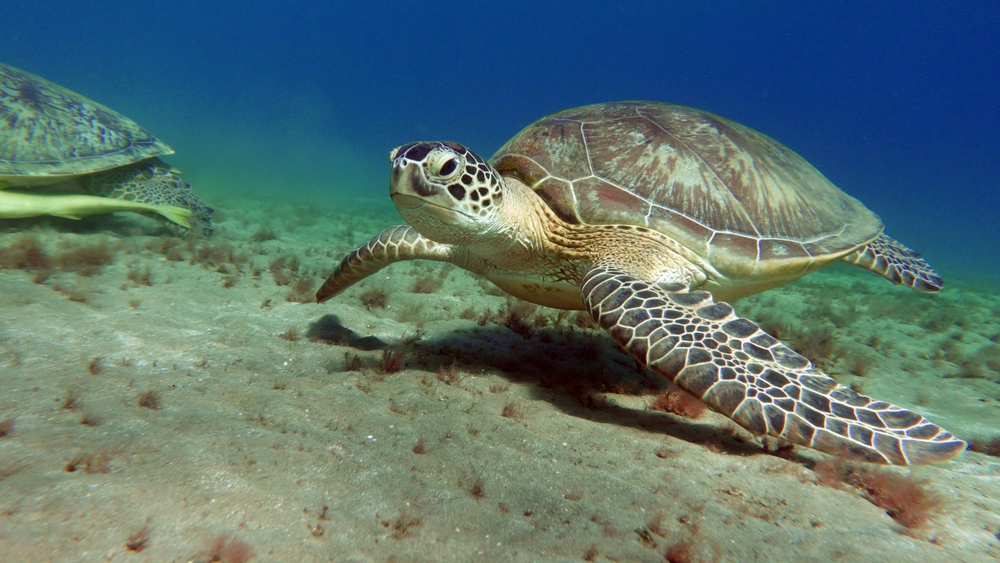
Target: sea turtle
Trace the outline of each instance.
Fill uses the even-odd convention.
[[[85,97],[25,71],[0,63],[0,219],[48,215],[76,219],[90,215],[127,211],[162,217],[185,228],[196,226],[206,235],[212,234],[211,218],[212,209],[159,157],[175,153],[171,148],[131,120]]]
[[[393,226],[346,256],[316,295],[321,303],[390,263],[417,258],[449,262],[485,277],[513,296],[549,307],[586,310],[635,359],[757,435],[765,434],[832,454],[880,463],[901,464],[933,463],[955,457],[967,444],[915,412],[858,394],[833,380],[724,302],[778,286],[837,261],[851,262],[918,291],[935,292],[943,286],[939,277],[919,255],[883,233],[881,219],[842,191],[802,158],[770,137],[726,119],[688,107],[649,102],[625,102],[592,105],[555,113],[526,127],[486,161],[464,146],[449,142],[418,142],[392,150],[390,196],[409,226]]]

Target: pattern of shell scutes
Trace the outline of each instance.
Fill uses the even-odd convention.
[[[131,120],[96,102],[35,75],[0,63],[0,176],[50,176],[83,174],[109,169],[152,157],[173,154],[172,149]]]
[[[578,224],[630,224],[653,228],[690,248],[730,277],[751,277],[770,267],[786,274],[808,267],[817,260],[829,260],[868,242],[882,232],[881,220],[858,201],[841,191],[805,160],[770,137],[726,119],[689,107],[653,102],[617,102],[580,107],[553,114],[531,124],[502,147],[490,161],[501,174],[512,176],[534,189],[562,219]]]

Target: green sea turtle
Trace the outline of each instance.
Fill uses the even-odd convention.
[[[175,153],[171,148],[131,120],[85,97],[25,71],[0,63],[0,219],[48,215],[76,219],[90,215],[127,211],[162,217],[185,228],[196,227],[208,236],[212,233],[211,218],[212,211],[178,174],[158,157]]]
[[[903,464],[933,463],[955,457],[967,444],[915,412],[861,395],[835,381],[723,302],[776,287],[837,261],[846,261],[877,272],[891,281],[928,293],[942,288],[941,279],[919,255],[884,234],[880,218],[843,192],[798,155],[765,135],[715,115],[682,106],[645,102],[595,104],[559,112],[533,123],[513,137],[488,163],[464,146],[448,142],[419,142],[392,150],[391,197],[409,226],[391,227],[345,257],[316,295],[321,303],[392,262],[414,259],[444,260],[485,277],[511,295],[549,307],[586,310],[635,359],[757,435],[765,434],[832,454],[880,463]]]

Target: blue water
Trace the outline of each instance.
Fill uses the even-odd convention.
[[[420,138],[457,140],[488,156],[527,123],[550,112],[586,103],[628,99],[669,101],[706,109],[770,134],[807,158],[837,184],[881,215],[890,233],[927,256],[941,270],[1000,277],[1000,181],[1000,2],[981,2],[541,2],[529,8],[527,2],[481,2],[110,1],[78,3],[39,0],[4,7],[0,23],[0,59],[85,94],[134,118],[179,151],[169,162],[183,169],[193,186],[210,198],[221,191],[320,200],[340,193],[385,198],[388,149]]]

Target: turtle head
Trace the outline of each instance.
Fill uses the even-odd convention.
[[[447,142],[419,142],[398,147],[389,154],[392,166],[390,194],[397,208],[405,220],[424,236],[439,243],[462,244],[471,241],[494,228],[500,215],[499,208],[505,190],[502,178],[486,161],[469,149],[459,144]]]

